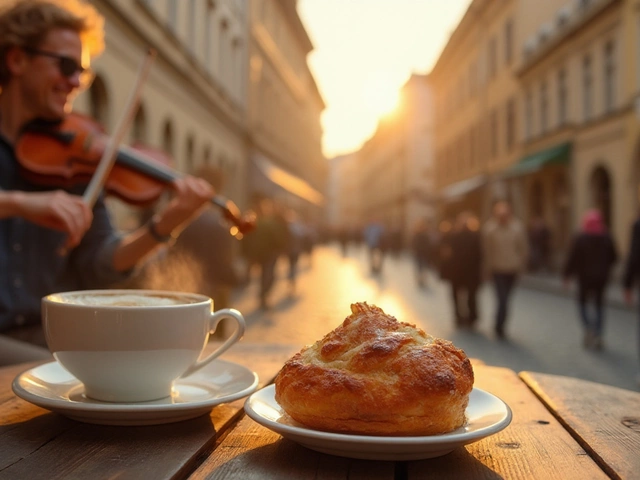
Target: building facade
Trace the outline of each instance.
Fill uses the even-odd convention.
[[[246,2],[233,0],[202,1],[148,0],[93,0],[93,5],[105,16],[106,48],[103,54],[92,63],[96,78],[90,88],[79,96],[74,105],[76,110],[89,114],[104,126],[109,134],[120,120],[145,57],[150,48],[157,52],[141,93],[139,105],[124,143],[149,146],[167,154],[171,166],[178,172],[194,172],[202,163],[219,167],[226,179],[222,193],[242,206],[248,203],[246,182],[247,136],[246,124],[248,45],[248,12]],[[121,228],[134,228],[141,210],[131,208],[109,197],[109,205],[116,213],[117,222]]]
[[[472,212],[480,217],[486,216],[492,198],[508,196],[504,183],[497,180],[501,171],[513,163],[519,154],[517,131],[518,125],[518,87],[514,72],[516,64],[516,0],[474,0],[468,8],[429,75],[436,104],[436,114],[434,131],[436,163],[434,180],[438,193],[440,218],[449,218],[464,210]]]
[[[327,165],[321,150],[320,117],[324,104],[307,65],[307,56],[313,47],[297,14],[295,0],[91,0],[92,4],[105,16],[106,50],[91,64],[97,75],[90,88],[79,96],[74,106],[77,111],[91,115],[111,133],[120,120],[141,66],[150,48],[156,55],[141,94],[139,105],[124,143],[157,150],[178,174],[196,172],[201,165],[215,166],[222,172],[224,181],[221,193],[244,209],[251,208],[256,197],[271,196],[306,213],[311,210],[317,217],[323,205]],[[108,201],[120,228],[134,228],[146,212],[109,197]]]
[[[253,197],[269,196],[298,211],[309,220],[318,221],[322,220],[325,201],[324,194],[328,172],[328,164],[322,152],[320,116],[325,106],[307,63],[307,56],[314,48],[296,11],[296,0],[250,0],[250,19],[248,112],[249,189]]]
[[[600,208],[622,252],[626,251],[630,225],[637,214],[640,172],[638,96],[639,92],[640,13],[637,2],[630,0],[546,0],[534,3],[523,0],[474,0],[450,39],[431,74],[437,104],[436,139],[436,183],[440,195],[442,216],[452,215],[463,209],[474,209],[483,219],[489,214],[491,202],[499,198],[508,198],[513,204],[516,212],[527,223],[541,218],[551,230],[553,267],[560,268],[572,235],[579,226],[581,216],[589,208]]]
[[[361,198],[358,164],[358,152],[346,154],[331,158],[327,186],[326,227],[330,233],[337,234],[346,231],[352,232],[361,228],[360,222]]]
[[[626,251],[630,225],[637,213],[640,163],[638,153],[638,116],[635,108],[638,95],[638,6],[635,2],[620,0],[576,0],[561,2],[542,1],[536,17],[530,4],[521,1],[519,16],[522,20],[521,43],[522,58],[517,74],[522,90],[524,129],[522,133],[523,157],[513,170],[522,169],[518,183],[526,199],[527,215],[542,215],[553,231],[555,250],[562,256],[585,211],[594,208],[600,209],[618,245]],[[524,20],[536,18],[535,24]]]

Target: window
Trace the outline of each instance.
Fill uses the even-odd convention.
[[[469,133],[468,140],[469,144],[470,166],[475,169],[477,162],[477,151],[475,147],[476,131],[475,126],[472,125],[469,129]]]
[[[470,97],[473,97],[475,95],[476,85],[476,80],[477,76],[476,69],[476,65],[477,64],[473,63],[469,66],[469,89]]]
[[[511,65],[513,58],[513,20],[509,19],[505,24],[504,37],[504,41],[505,63],[507,65]]]
[[[173,130],[173,125],[170,119],[167,119],[164,124],[162,136],[162,146],[163,150],[167,152],[171,156],[175,155],[174,154]]]
[[[525,137],[527,140],[531,138],[533,134],[532,127],[533,129],[533,96],[531,91],[526,93],[525,104]]]
[[[508,100],[506,108],[506,142],[507,150],[511,150],[515,146],[516,138],[516,109],[515,100],[516,99],[512,98]]]
[[[218,53],[218,65],[220,78],[224,86],[227,87],[227,83],[226,78],[228,73],[230,48],[229,28],[229,24],[225,17],[219,22]]]
[[[132,126],[132,138],[135,142],[146,143],[147,141],[147,124],[145,110],[144,106],[141,104],[138,109],[135,115]]]
[[[212,72],[214,63],[213,60],[214,53],[212,49],[213,40],[216,36],[212,33],[215,25],[214,18],[215,15],[213,3],[208,3],[205,10],[204,27],[204,51],[205,65],[208,71]]]
[[[499,137],[498,133],[498,115],[497,110],[493,110],[491,114],[491,155],[493,158],[497,157],[499,151],[498,140]]]
[[[558,73],[557,81],[558,109],[558,122],[559,126],[563,126],[567,120],[568,101],[567,88],[567,84],[566,71],[563,67]]]
[[[197,19],[197,14],[196,9],[195,0],[190,0],[188,11],[188,33],[187,31],[188,39],[188,47],[194,55],[197,47],[196,42],[196,35],[197,29],[196,25]]]
[[[167,8],[167,13],[168,25],[171,30],[175,33],[177,30],[178,21],[177,19],[178,13],[177,0],[169,0]]]
[[[548,128],[548,109],[547,86],[547,82],[543,81],[540,88],[540,127],[541,133],[545,133]]]
[[[615,51],[614,41],[610,41],[606,43],[604,53],[604,81],[605,93],[604,97],[605,105],[605,112],[607,113],[612,112],[615,106],[615,90],[616,74]]]
[[[592,67],[592,63],[590,55],[586,55],[583,60],[583,64],[582,68],[583,72],[583,118],[586,122],[591,118],[592,112],[593,82],[591,69]]]
[[[636,52],[640,51],[640,16],[639,14],[636,31],[637,32],[636,43]],[[639,90],[640,88],[640,62],[636,62],[637,67],[636,72],[636,85]]]
[[[467,165],[469,169],[474,168],[474,160],[473,137],[473,131],[470,127],[466,135],[466,142],[465,142],[467,150],[467,155],[466,153],[467,161]]]
[[[489,43],[489,78],[493,78],[497,71],[497,40],[494,36]]]
[[[186,164],[186,171],[192,174],[195,168],[194,157],[194,139],[190,134],[187,139],[185,156]]]

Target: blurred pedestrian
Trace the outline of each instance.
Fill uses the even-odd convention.
[[[506,337],[505,330],[508,313],[508,304],[519,275],[526,269],[528,257],[528,242],[524,226],[521,221],[513,216],[511,207],[508,202],[501,200],[494,204],[491,218],[485,223],[482,233],[483,252],[485,271],[492,279],[496,293],[497,305],[494,330],[498,340]]]
[[[633,297],[631,288],[640,286],[640,216],[632,225],[630,238],[629,251],[626,261],[623,279],[625,301],[631,306]],[[638,349],[639,353],[638,358],[640,361],[640,321],[638,327]],[[640,385],[640,372],[637,377],[638,384]],[[637,305],[640,306],[640,301]]]
[[[369,257],[369,263],[372,274],[381,274],[387,245],[386,233],[384,225],[379,220],[375,219],[365,227],[364,234],[364,239],[368,249]]]
[[[426,279],[428,267],[431,261],[430,257],[432,252],[431,239],[430,224],[427,219],[423,218],[416,222],[412,235],[412,250],[415,268],[416,282],[420,288],[426,287]]]
[[[451,276],[452,247],[450,242],[453,231],[453,223],[449,220],[441,220],[438,226],[438,230],[437,237],[432,238],[432,242],[434,254],[434,258],[440,279],[444,281],[450,282]]]
[[[469,212],[462,212],[457,216],[456,225],[449,238],[449,244],[451,248],[451,255],[449,269],[449,274],[456,326],[460,328],[473,328],[478,320],[477,292],[481,284],[482,276],[482,245],[479,219]]]
[[[289,289],[290,296],[294,294],[296,290],[296,282],[298,271],[299,258],[304,249],[305,239],[307,235],[307,230],[305,224],[299,220],[299,216],[295,210],[290,209],[286,214],[287,230],[287,239],[286,252],[289,265],[288,275]]]
[[[286,225],[279,216],[273,200],[269,198],[264,198],[259,203],[255,230],[247,236],[249,250],[247,254],[251,261],[256,262],[260,268],[260,278],[259,297],[260,309],[270,309],[269,296],[275,282],[275,269],[278,258],[285,250],[287,239]]]
[[[617,260],[617,251],[613,240],[604,223],[600,210],[588,210],[582,218],[582,229],[573,239],[565,264],[563,272],[564,282],[567,287],[571,278],[576,278],[578,285],[577,301],[582,325],[584,330],[583,344],[585,348],[591,348],[599,350],[603,348],[604,304],[605,289],[609,280],[610,271]],[[594,306],[591,314],[590,304]]]

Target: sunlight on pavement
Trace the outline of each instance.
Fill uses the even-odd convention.
[[[277,271],[278,279],[272,297],[273,308],[265,312],[255,310],[256,306],[257,287],[255,278],[238,307],[247,315],[249,326],[245,335],[245,341],[273,341],[305,345],[317,341],[344,321],[351,314],[350,305],[357,302],[366,302],[379,307],[399,320],[411,323],[406,302],[397,290],[388,288],[384,283],[384,279],[369,275],[364,255],[358,254],[344,258],[337,257],[334,249],[318,248],[313,253],[312,263],[308,263],[308,259],[302,259],[299,277],[295,295],[290,295],[286,280],[286,263],[279,264]],[[278,324],[277,334],[272,327],[274,323]]]
[[[306,256],[301,259],[298,281],[293,295],[288,289],[286,261],[278,265],[276,285],[271,300],[272,308],[266,311],[258,308],[258,280],[256,276],[235,300],[233,306],[244,314],[248,325],[243,342],[268,342],[288,344],[299,348],[320,340],[351,314],[350,305],[356,302],[365,302],[379,307],[399,321],[417,325],[431,335],[449,340],[466,351],[470,357],[482,359],[487,364],[512,368],[517,371],[530,370],[568,375],[626,388],[635,388],[634,377],[637,368],[635,336],[628,333],[635,331],[635,312],[615,310],[609,312],[607,324],[607,350],[596,355],[581,348],[574,298],[555,295],[519,287],[514,296],[509,327],[510,341],[497,343],[493,335],[494,291],[488,283],[481,288],[479,297],[480,317],[476,331],[456,330],[452,317],[450,287],[432,272],[425,288],[416,286],[411,258],[407,256],[388,256],[381,276],[370,274],[365,248],[351,248],[345,258],[334,245],[318,245],[310,262]]]

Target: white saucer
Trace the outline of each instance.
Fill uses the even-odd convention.
[[[258,385],[258,378],[257,374],[236,363],[217,359],[200,370],[175,382],[172,395],[166,398],[148,402],[126,403],[112,403],[93,400],[84,396],[82,383],[68,372],[58,363],[54,361],[28,370],[17,376],[12,383],[12,389],[16,395],[33,404],[82,422],[107,425],[151,425],[176,422],[193,418],[207,413],[216,405],[233,401],[246,396],[255,391]]]
[[[496,396],[476,388],[472,390],[466,413],[468,421],[466,425],[452,432],[441,435],[413,437],[393,437],[354,435],[324,432],[308,428],[290,418],[275,400],[275,385],[270,385],[251,395],[245,402],[245,411],[256,422],[310,449],[333,455],[360,459],[401,461],[426,459],[444,455],[461,446],[472,443],[502,430],[511,423],[512,413],[509,407]]]

